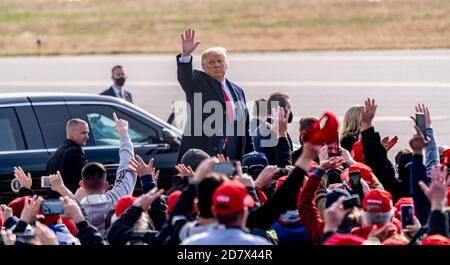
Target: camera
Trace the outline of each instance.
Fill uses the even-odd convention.
[[[50,177],[51,176],[42,176],[41,179],[41,188],[51,188]]]
[[[343,201],[343,205],[344,209],[350,209],[354,207],[360,207],[361,205],[361,204],[360,200],[359,195],[351,195],[351,196]]]
[[[213,167],[212,171],[216,173],[222,174],[232,178],[233,177],[236,175],[236,165],[235,161],[229,161],[231,162],[226,162],[218,163],[214,164]]]
[[[405,205],[401,205],[400,209],[401,211],[401,218],[402,228],[405,229],[409,225],[413,225],[414,223],[413,217],[414,215],[414,206],[411,204],[407,204]]]
[[[46,200],[42,203],[41,208],[41,213],[44,215],[54,215],[63,214],[64,212],[64,208],[60,200]]]

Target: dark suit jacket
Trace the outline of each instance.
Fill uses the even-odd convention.
[[[49,158],[47,164],[47,174],[55,174],[59,170],[63,179],[65,185],[68,189],[74,193],[78,189],[81,178],[81,173],[82,169],[87,163],[86,159],[85,154],[81,146],[72,141],[67,138]]]
[[[116,97],[116,95],[114,91],[112,85],[110,88],[100,93],[100,95],[104,95]],[[131,103],[133,103],[132,96],[131,92],[125,91],[125,100]]]
[[[206,73],[197,70],[193,70],[192,63],[179,63],[178,61],[181,55],[176,56],[177,62],[177,76],[180,84],[186,95],[186,101],[189,105],[187,122],[182,140],[178,161],[180,161],[185,152],[191,148],[196,148],[201,149],[210,155],[215,155],[224,151],[225,136],[224,129],[226,132],[227,121],[226,104],[222,88],[220,82],[210,77]],[[254,150],[252,139],[249,132],[249,115],[243,90],[238,86],[226,79],[227,84],[233,95],[233,100],[237,103],[238,109],[236,115],[238,115],[236,128],[240,129],[240,136],[238,134],[233,137],[234,145],[237,149],[237,157],[230,157],[233,159],[237,159],[241,160],[243,155]],[[207,101],[217,102],[221,104],[223,112],[218,114],[222,116],[223,125],[219,127],[219,124],[212,123],[217,128],[217,134],[213,134],[212,136],[206,135],[203,129],[203,124],[209,125],[213,116],[217,114],[217,110],[213,108],[213,110],[202,110]],[[194,119],[194,111],[202,112],[199,116],[202,120]],[[194,97],[197,102],[194,106]]]

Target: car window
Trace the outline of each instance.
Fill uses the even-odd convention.
[[[63,141],[66,137],[66,130],[65,132],[66,125],[70,118],[66,105],[44,105],[42,106],[34,106],[35,113],[39,121],[41,131],[42,131],[45,143],[47,148],[57,148]]]
[[[13,108],[1,108],[0,111],[0,151],[21,150],[25,150],[25,145],[23,135],[18,122],[17,116]]]
[[[87,105],[82,108],[90,127],[91,135],[94,140],[96,146],[109,146],[107,145],[119,146],[120,142],[118,134],[115,129],[115,123],[112,117],[112,113],[115,111],[119,118],[122,118],[128,121],[129,125],[129,133],[131,140],[134,145],[141,145],[159,143],[160,141],[156,130],[121,111],[108,106],[103,106]]]

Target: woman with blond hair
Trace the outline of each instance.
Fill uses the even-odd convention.
[[[364,106],[360,105],[354,105],[349,108],[346,112],[344,116],[343,125],[340,136],[340,143],[342,147],[349,151],[351,151],[354,143],[359,140],[359,136],[361,129],[361,119]]]

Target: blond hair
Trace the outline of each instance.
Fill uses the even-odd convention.
[[[359,132],[361,128],[361,120],[364,106],[360,105],[353,105],[353,106],[349,108],[346,112],[344,116],[343,125],[343,127],[341,131],[340,139],[341,139],[350,134],[350,133]]]
[[[202,52],[202,64],[203,64],[207,57],[212,54],[218,54],[223,55],[226,63],[228,64],[227,56],[226,54],[227,50],[225,48],[221,47],[212,47],[207,49]]]

